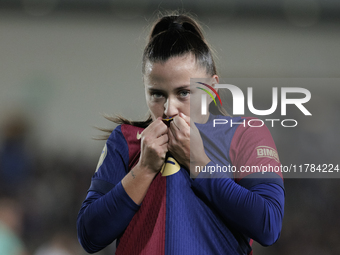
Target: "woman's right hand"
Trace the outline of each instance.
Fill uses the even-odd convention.
[[[152,173],[157,173],[160,171],[163,164],[165,160],[166,154],[168,150],[168,129],[167,125],[163,122],[161,117],[159,117],[146,128],[141,134],[141,152],[139,162],[140,167],[148,170]]]

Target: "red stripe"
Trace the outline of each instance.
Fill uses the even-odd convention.
[[[116,251],[116,255],[136,254],[141,255],[164,255],[165,249],[165,227],[166,205],[166,177],[162,177],[159,173],[151,184],[139,210],[135,215],[128,226],[120,240]]]
[[[137,140],[137,131],[139,134],[145,129],[138,127],[133,126],[125,124],[124,124],[122,125],[121,126],[121,130],[128,145],[129,157],[129,162],[128,169],[132,169],[138,162],[139,159],[140,153],[141,140]]]
[[[116,252],[117,255],[135,254],[142,255],[164,255],[165,247],[165,228],[166,206],[166,178],[158,174],[153,181],[150,186],[139,210],[134,216],[120,239]],[[140,140],[136,139],[137,130],[140,134],[143,130],[142,128],[135,127],[128,125],[122,125],[121,130],[127,142],[129,150],[129,171],[138,162],[140,153]]]
[[[249,244],[252,248],[253,240],[254,239],[250,239]],[[252,249],[248,255],[253,255],[253,251]]]

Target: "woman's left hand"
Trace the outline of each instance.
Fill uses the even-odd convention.
[[[169,130],[168,131],[169,142],[168,143],[168,149],[171,154],[176,160],[179,164],[183,165],[186,169],[190,169],[190,171],[193,176],[196,176],[200,173],[195,171],[195,166],[204,166],[211,161],[207,156],[204,150],[203,142],[201,138],[200,134],[197,128],[194,124],[190,125],[190,118],[182,113],[174,117],[173,121],[171,121]]]

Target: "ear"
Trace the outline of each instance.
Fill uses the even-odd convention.
[[[211,85],[214,89],[215,87],[215,85],[219,83],[219,79],[218,75],[213,75],[211,78]],[[208,105],[213,101],[211,97],[210,98],[208,95],[207,100]]]
[[[214,87],[216,86],[214,85],[219,83],[219,79],[218,75],[213,75],[212,78],[213,80],[212,87]]]

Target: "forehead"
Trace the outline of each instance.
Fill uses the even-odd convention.
[[[205,69],[200,67],[196,62],[195,58],[192,54],[188,54],[183,56],[173,57],[165,62],[159,62],[153,63],[149,61],[146,62],[144,79],[145,85],[150,86],[175,85],[181,86],[186,85],[190,85],[190,78],[203,78],[207,77]]]

